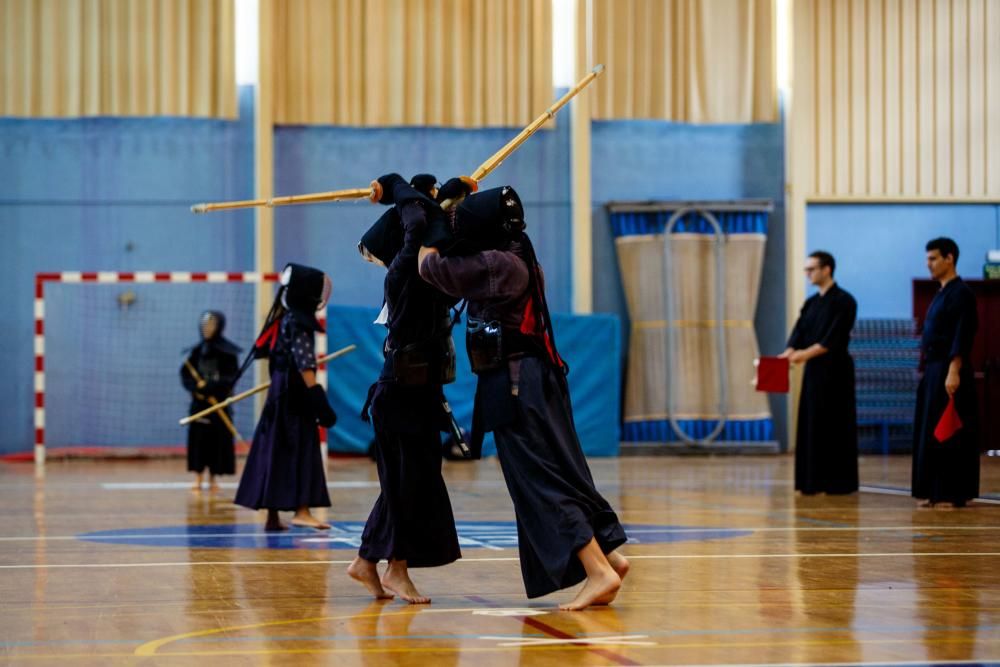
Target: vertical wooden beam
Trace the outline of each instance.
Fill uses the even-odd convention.
[[[273,71],[271,66],[273,54],[274,36],[273,32],[274,0],[258,0],[259,43],[258,79],[255,92],[254,141],[255,171],[255,189],[254,198],[268,198],[273,196]],[[254,243],[254,271],[265,273],[274,272],[274,228],[273,209],[258,206],[255,210]],[[258,282],[256,298],[256,330],[260,330],[264,319],[273,299],[273,284]],[[256,364],[257,383],[266,381],[267,364]],[[263,394],[257,399],[258,415],[262,406]]]
[[[573,100],[571,111],[571,213],[572,225],[572,299],[573,311],[578,314],[588,314],[593,312],[593,252],[592,245],[593,223],[591,196],[591,93],[586,92]],[[589,45],[591,10],[591,2],[587,0],[576,0],[576,13],[575,80],[580,80],[596,63],[590,63],[592,50]],[[594,85],[602,85],[599,80]]]
[[[790,93],[785,101],[786,231],[786,315],[787,331],[792,329],[807,290],[801,269],[806,251],[806,235],[807,197],[815,192],[818,175],[815,135],[816,111],[815,107],[816,83],[814,76],[815,4],[810,0],[788,3],[790,28],[788,32],[791,69]],[[788,423],[789,451],[794,450],[797,424],[798,398],[802,372],[795,372],[789,397]]]

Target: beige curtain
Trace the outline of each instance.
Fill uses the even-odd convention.
[[[325,124],[363,126],[393,126],[426,125],[450,127],[523,126],[552,103],[552,0],[300,0],[274,3],[274,119],[276,124]]]
[[[173,115],[233,118],[237,115],[233,0],[0,0],[0,116],[48,117]]]
[[[792,122],[805,145],[796,147],[795,171],[804,197],[848,200],[867,197],[953,199],[1000,196],[1000,0],[798,0],[793,4],[794,40]]]
[[[593,90],[594,119],[657,119],[696,123],[729,123],[774,122],[778,119],[775,49],[775,19],[774,0],[581,0],[578,11],[587,12],[590,34],[578,36],[578,48],[588,50],[588,61],[608,65],[607,79]]]

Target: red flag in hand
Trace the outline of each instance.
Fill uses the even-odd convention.
[[[934,430],[934,436],[941,444],[950,439],[962,428],[963,424],[961,419],[956,409],[954,396],[951,396],[947,405],[939,421]]]
[[[755,361],[757,372],[754,385],[757,391],[772,393],[789,393],[789,362],[788,358],[770,357],[761,357]]]

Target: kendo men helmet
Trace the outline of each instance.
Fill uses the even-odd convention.
[[[281,303],[283,307],[295,315],[301,324],[311,329],[319,331],[323,330],[316,317],[316,312],[326,307],[332,288],[332,282],[326,274],[315,268],[289,262],[280,274],[280,282],[282,286]]]
[[[459,255],[504,248],[521,234],[525,228],[523,205],[516,191],[510,186],[504,186],[470,194],[457,207],[453,224],[455,244],[446,254]]]

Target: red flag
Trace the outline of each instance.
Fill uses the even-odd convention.
[[[788,358],[768,357],[761,357],[755,361],[757,373],[754,384],[757,391],[772,393],[789,393],[789,362]]]
[[[955,406],[955,400],[953,395],[952,395],[934,430],[934,436],[941,444],[950,439],[962,428],[963,424]]]

